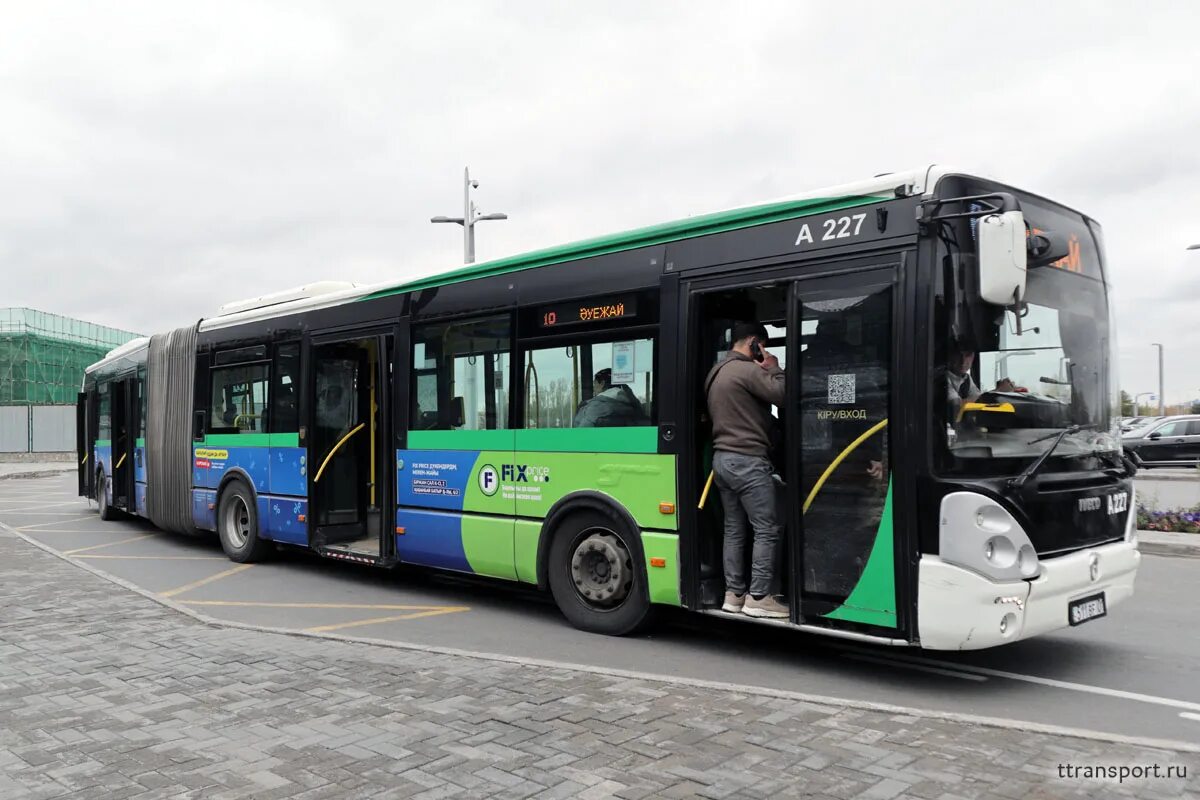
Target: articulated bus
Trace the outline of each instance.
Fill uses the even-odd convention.
[[[79,488],[107,519],[123,511],[180,534],[216,533],[228,558],[249,563],[290,545],[337,559],[387,567],[403,563],[529,584],[547,590],[572,625],[609,635],[633,632],[661,605],[871,642],[941,649],[987,648],[1094,619],[1131,596],[1138,563],[1131,463],[1120,448],[1112,316],[1100,226],[1076,211],[1018,189],[960,171],[930,167],[464,267],[429,278],[365,287],[330,281],[222,306],[214,317],[120,347],[88,369],[79,401]],[[708,491],[712,450],[702,381],[728,350],[734,324],[761,321],[787,375],[774,474],[784,529],[775,579],[791,618],[757,621],[721,610],[723,518],[717,491]]]

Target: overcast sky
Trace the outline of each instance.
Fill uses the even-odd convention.
[[[1122,383],[1131,393],[1157,389],[1154,340],[1167,344],[1167,398],[1200,397],[1200,251],[1184,252],[1200,239],[1200,43],[1200,5],[1189,3],[1068,3],[938,4],[636,2],[276,3],[62,3],[1,1],[0,50],[0,306],[28,306],[143,332],[164,330],[213,313],[221,303],[325,278],[374,282],[434,272],[461,264],[461,228],[428,223],[431,214],[461,215],[461,169],[471,165],[483,211],[506,211],[511,219],[478,226],[479,260],[935,162],[979,170],[1081,209],[1104,224],[1119,313]]]

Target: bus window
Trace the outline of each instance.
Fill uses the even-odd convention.
[[[511,321],[507,315],[474,321],[460,321],[416,327],[413,331],[412,402],[410,429],[415,430],[492,430],[508,428]]]
[[[209,432],[218,433],[253,433],[264,432],[261,422],[267,399],[268,364],[264,362],[227,367],[219,367],[212,370],[212,390],[209,417],[210,421]]]
[[[523,425],[527,428],[568,428],[650,426],[654,417],[654,338],[643,338],[564,346],[560,345],[526,352],[524,359],[525,404]]]
[[[97,438],[101,440],[109,440],[112,438],[111,433],[111,401],[110,384],[106,382],[100,382],[98,385],[99,400],[98,405],[99,412],[98,421],[98,434]]]
[[[271,397],[272,403],[272,412],[269,420],[270,432],[295,432],[299,430],[298,410],[300,371],[300,345],[296,343],[281,344],[276,348],[274,378]]]

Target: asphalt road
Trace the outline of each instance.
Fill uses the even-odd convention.
[[[1152,510],[1190,509],[1200,504],[1200,471],[1193,469],[1156,468],[1140,470],[1135,480],[1138,503]]]
[[[582,633],[570,627],[547,598],[525,588],[409,569],[387,572],[326,561],[304,553],[284,552],[270,562],[246,567],[226,560],[215,538],[189,539],[159,532],[140,520],[102,522],[87,502],[75,497],[74,475],[0,482],[0,521],[57,551],[213,617],[256,624],[417,643],[475,651],[778,688],[842,698],[1056,725],[1130,736],[1200,743],[1200,559],[1144,556],[1135,598],[1105,618],[1051,635],[989,651],[953,654],[864,646],[788,630],[674,612],[648,635],[618,639]]]

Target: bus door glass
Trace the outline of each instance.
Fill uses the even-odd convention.
[[[369,352],[355,341],[313,346],[312,351],[313,399],[312,423],[308,437],[308,460],[312,481],[310,516],[314,524],[312,542],[318,546],[366,538],[366,517],[371,444],[371,382]]]
[[[896,601],[888,420],[891,388],[893,270],[800,281],[795,285],[791,311],[794,348],[790,362],[787,437],[793,465],[787,481],[799,490],[789,493],[794,498],[792,536],[793,585],[800,588],[801,616],[805,621],[834,620],[896,628]]]
[[[78,478],[78,495],[83,496],[89,496],[89,487],[87,478],[90,459],[88,455],[91,448],[88,438],[87,415],[88,404],[86,392],[77,393],[76,415],[76,459]]]

